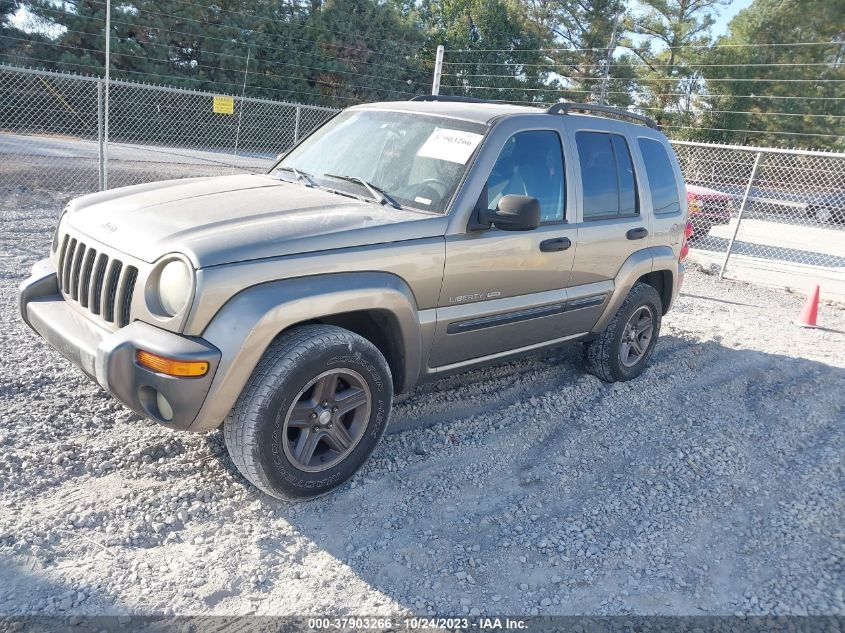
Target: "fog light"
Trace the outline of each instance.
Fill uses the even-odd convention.
[[[139,350],[136,357],[138,363],[142,366],[157,372],[176,377],[197,377],[204,376],[208,371],[208,363],[204,361],[183,361],[172,359],[154,354],[150,352]]]
[[[156,403],[160,417],[166,421],[172,420],[173,416],[173,411],[171,406],[167,399],[159,392],[156,392]]]

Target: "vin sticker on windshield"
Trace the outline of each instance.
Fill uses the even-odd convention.
[[[436,128],[417,152],[417,156],[432,158],[461,164],[465,165],[484,135],[459,130]]]

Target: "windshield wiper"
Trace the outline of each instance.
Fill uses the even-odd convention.
[[[280,171],[292,172],[299,182],[303,182],[306,186],[313,187],[318,187],[312,176],[306,172],[298,170],[295,167],[289,166],[277,168]]]
[[[377,201],[381,204],[389,204],[396,209],[402,209],[401,205],[391,196],[383,190],[361,178],[354,176],[330,174],[323,174],[327,177],[343,180],[359,184],[366,188],[373,197]]]

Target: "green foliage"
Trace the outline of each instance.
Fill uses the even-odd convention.
[[[529,19],[521,5],[511,0],[423,0],[420,10],[421,18],[429,33],[429,51],[441,43],[446,49],[463,51],[453,63],[447,63],[444,69],[442,94],[466,95],[489,100],[527,102],[553,100],[544,91],[554,86],[545,57],[540,49],[544,44],[540,29]]]
[[[182,86],[196,89],[238,93],[246,75],[249,95],[330,105],[348,105],[362,101],[400,99],[428,91],[430,72],[424,69],[416,51],[422,50],[423,38],[391,4],[345,0],[316,1],[309,6],[239,0],[205,0],[200,4],[184,0],[128,0],[113,3],[111,35],[111,71],[114,78]],[[100,72],[104,65],[104,2],[100,0],[80,0],[64,9],[52,0],[30,0],[25,3],[30,14],[62,34],[40,47],[20,47],[36,65],[83,73]]]
[[[811,2],[795,0],[758,0],[731,21],[728,34],[717,41],[718,46],[708,50],[702,56],[702,62],[709,65],[707,90],[700,100],[700,106],[709,112],[701,117],[701,126],[719,129],[709,131],[706,138],[726,142],[755,144],[768,137],[761,132],[778,132],[780,144],[842,148],[845,132],[843,103],[841,99],[845,94],[845,0],[818,0]],[[824,45],[768,46],[772,43],[831,42],[839,43]],[[701,137],[701,133],[693,133],[693,137]]]
[[[700,87],[700,75],[690,63],[695,61],[698,51],[709,42],[709,32],[714,22],[714,12],[727,3],[727,0],[641,0],[640,5],[631,9],[625,19],[626,36],[621,43],[641,62],[636,65],[637,86],[639,90],[638,104],[661,125],[687,126],[692,120],[692,97]]]
[[[845,0],[756,0],[731,21],[727,34],[714,43],[711,34],[715,16],[728,0],[323,0],[263,2],[253,0],[113,0],[111,35],[111,73],[114,78],[188,87],[215,92],[239,93],[246,77],[247,95],[341,107],[364,101],[405,99],[429,92],[437,45],[447,47],[441,92],[507,102],[547,104],[562,98],[577,101],[599,101],[639,109],[657,119],[672,137],[717,141],[842,147],[845,64]],[[104,60],[104,0],[0,0],[0,62],[102,75]],[[19,31],[8,20],[22,6],[32,26]],[[837,44],[821,46],[767,46],[773,43],[832,42]]]

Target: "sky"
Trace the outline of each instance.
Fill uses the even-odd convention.
[[[753,0],[732,0],[728,5],[720,10],[715,23],[712,29],[713,36],[717,36],[724,35],[727,31],[727,27],[729,22],[737,13],[751,4]]]

